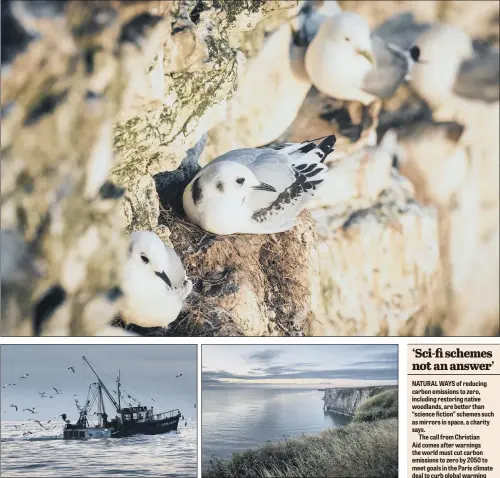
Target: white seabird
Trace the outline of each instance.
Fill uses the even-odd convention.
[[[500,53],[498,49],[491,47],[476,48],[470,37],[458,27],[449,25],[436,25],[429,30],[425,32],[417,39],[415,44],[419,49],[419,58],[412,70],[412,77],[411,84],[417,92],[421,96],[436,110],[440,120],[469,119],[470,117],[467,106],[474,102],[479,103],[494,104],[499,102]],[[462,119],[456,116],[456,112],[461,112]]]
[[[332,135],[325,137],[318,145],[314,141],[292,144],[283,144],[271,147],[236,149],[220,156],[200,170],[184,190],[183,199],[184,211],[190,220],[209,232],[224,235],[237,233],[268,234],[283,232],[294,227],[297,215],[304,209],[318,187],[323,182],[328,167],[322,163],[333,150],[336,138]]]
[[[342,12],[325,20],[306,51],[305,60],[305,68],[314,86],[323,93],[333,98],[345,101],[355,101],[368,105],[377,99],[392,96],[398,87],[408,76],[413,65],[410,51],[406,51],[393,42],[387,42],[379,36],[372,35],[368,24],[364,18],[354,12]]]
[[[192,282],[188,280],[182,263],[175,250],[165,244],[155,233],[148,231],[139,231],[133,233],[130,238],[129,257],[122,271],[122,289],[124,293],[124,304],[121,311],[126,321],[141,326],[148,327],[161,326],[166,327],[177,318],[182,308],[183,302],[192,290]]]

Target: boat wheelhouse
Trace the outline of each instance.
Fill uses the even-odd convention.
[[[124,437],[143,434],[148,435],[160,434],[177,430],[181,412],[177,409],[158,414],[154,413],[153,407],[141,406],[134,406],[122,407],[120,402],[125,401],[122,396],[120,372],[117,379],[116,401],[84,355],[83,360],[97,377],[98,381],[90,385],[86,402],[82,407],[76,402],[80,415],[76,424],[71,424],[64,413],[62,417],[66,424],[62,434],[64,439],[114,438]],[[104,399],[104,393],[116,410],[116,416],[109,421],[105,410]],[[98,416],[98,423],[92,426],[89,420],[89,412],[97,404],[97,412],[92,414]]]

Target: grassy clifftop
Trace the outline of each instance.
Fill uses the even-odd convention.
[[[212,460],[208,469],[203,472],[203,478],[255,478],[259,477],[294,478],[318,476],[339,477],[359,477],[368,476],[389,478],[398,477],[398,419],[391,418],[377,421],[355,421],[342,428],[327,430],[317,435],[309,436],[268,444],[258,448],[234,454],[231,460],[227,461],[216,459]],[[380,403],[376,402],[373,411],[378,410]],[[372,397],[371,401],[378,397]]]
[[[398,418],[398,388],[383,391],[362,402],[356,410],[354,418],[354,422],[368,422],[391,418]]]

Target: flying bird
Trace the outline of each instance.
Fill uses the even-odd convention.
[[[177,375],[176,374],[176,378],[178,378],[182,376],[182,373],[181,373]]]
[[[33,409],[27,408],[23,409],[23,411],[28,411],[33,414],[35,413],[34,406]]]
[[[21,375],[20,380],[28,378],[28,376],[30,375],[26,374],[22,376]]]
[[[46,393],[44,392],[38,392],[41,397],[44,398],[46,397]]]
[[[73,373],[76,373],[74,368],[75,367],[72,366],[68,367],[68,370],[72,370]]]
[[[50,396],[48,397],[49,399],[54,398],[53,396]]]
[[[9,408],[10,407],[12,407],[16,409],[16,413],[18,411],[18,407],[14,404],[10,404]]]
[[[26,431],[28,432],[24,432],[23,435],[24,436],[30,435],[33,433],[30,431]]]
[[[388,42],[384,38],[372,34],[366,20],[355,12],[342,12],[325,20],[305,53],[305,68],[314,86],[323,93],[338,100],[353,101],[368,105],[377,99],[392,96],[401,83],[407,79],[414,64],[411,51],[401,48],[393,42],[391,37]]]
[[[196,406],[198,405],[194,404],[194,408],[198,407]]]
[[[191,221],[207,231],[217,234],[224,235],[239,233],[258,234],[270,234],[288,231],[295,226],[297,216],[306,206],[318,187],[325,179],[328,168],[323,162],[333,150],[336,140],[335,135],[329,135],[317,144],[315,140],[292,144],[287,143],[259,148],[244,148],[231,151],[220,156],[201,169],[184,190],[183,201],[185,213]]]
[[[182,263],[174,249],[166,245],[155,233],[147,231],[135,231],[130,237],[129,256],[122,272],[122,289],[124,293],[123,305],[121,311],[125,320],[134,324],[147,327],[158,326],[166,327],[176,319],[182,308],[184,300],[192,292],[192,282],[188,280]]]
[[[41,427],[45,429],[45,428],[42,423],[38,420],[34,420],[34,422],[39,424]]]
[[[62,391],[57,389],[54,387],[53,388],[56,392],[56,394],[62,394]]]

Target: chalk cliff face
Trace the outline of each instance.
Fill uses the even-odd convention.
[[[186,314],[168,333],[179,335],[416,335],[434,333],[428,317],[435,317],[430,300],[440,280],[439,231],[435,208],[416,200],[412,184],[392,168],[392,158],[388,152],[357,151],[358,147],[373,143],[377,111],[362,111],[360,122],[370,125],[357,141],[343,140],[331,120],[333,106],[294,73],[293,58],[287,56],[292,33],[287,22],[296,15],[298,5],[291,1],[178,0],[174,2],[156,1],[34,2],[26,1],[2,2],[1,181],[1,289],[2,335],[116,335],[119,330],[105,328],[120,310],[120,268],[126,257],[126,232],[142,229],[155,231],[177,249],[195,286]],[[188,150],[207,131],[209,138],[202,162],[234,147],[259,146],[275,139],[298,141],[333,133],[339,136],[328,185],[292,231],[279,235],[222,238],[207,250],[199,247],[204,234],[189,228],[172,211],[160,209],[160,193],[152,176],[177,168]],[[411,2],[355,2],[354,7],[370,9],[366,16],[378,22],[385,16],[386,3],[408,7]],[[477,306],[465,308],[471,329],[460,329],[465,334],[488,332],[478,329]],[[480,282],[467,283],[459,290],[484,290],[484,284],[498,284],[489,275]],[[489,263],[498,243],[493,237],[480,260]],[[420,19],[430,18],[423,11],[438,2],[419,2]],[[442,2],[461,6],[467,2]]]
[[[325,389],[324,404],[324,411],[330,411],[344,415],[353,416],[358,406],[365,400],[373,396],[386,390],[396,388],[392,386],[373,386],[369,387],[345,388],[335,388]]]

